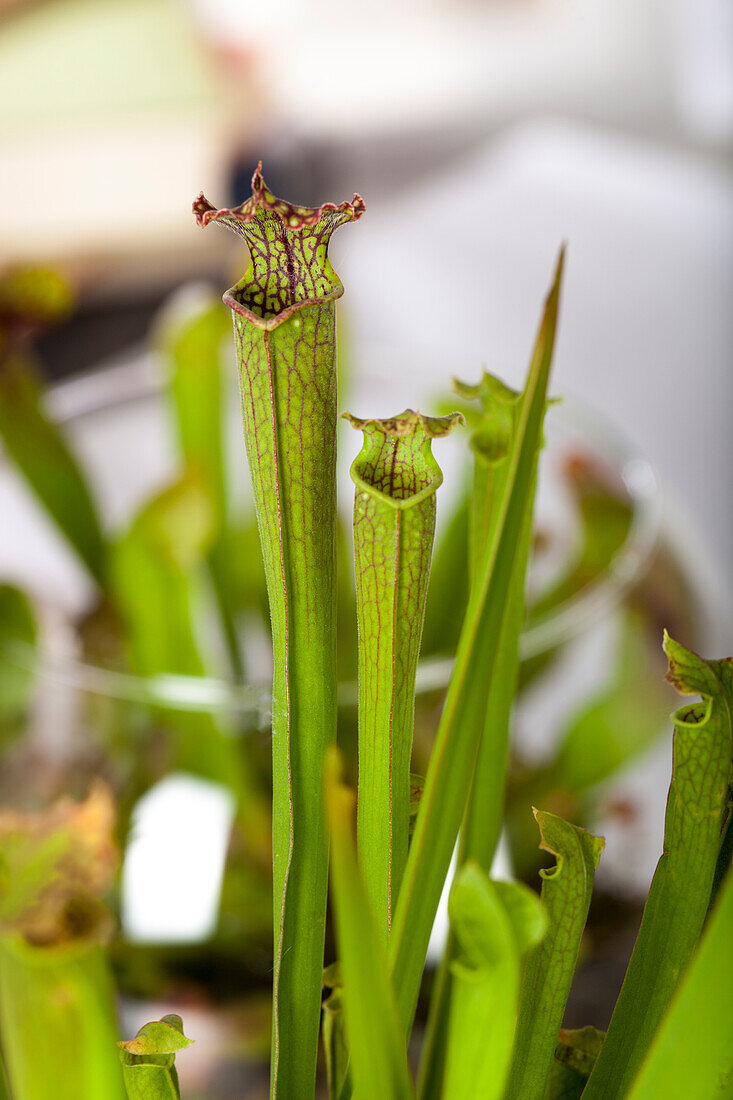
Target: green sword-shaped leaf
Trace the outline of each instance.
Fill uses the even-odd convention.
[[[335,557],[336,535],[336,381],[335,302],[344,290],[327,257],[329,237],[338,226],[362,216],[363,200],[313,209],[295,206],[273,197],[258,170],[253,177],[253,196],[236,209],[215,210],[202,195],[193,205],[200,225],[216,220],[242,237],[250,248],[250,266],[242,279],[224,296],[233,313],[245,438],[267,578],[274,648],[273,751],[274,988],[271,1094],[290,1100],[312,1100],[320,1013],[328,860],[322,793],[323,752],[336,733]]]
[[[212,506],[214,528],[208,561],[222,627],[234,674],[243,679],[244,670],[234,614],[227,537],[231,537],[231,522],[226,464],[226,438],[223,408],[226,389],[227,365],[221,352],[223,337],[228,331],[228,316],[220,301],[211,299],[207,294],[188,304],[186,313],[181,317],[182,307],[174,304],[171,315],[166,316],[161,337],[162,348],[169,370],[169,383],[179,447],[188,466],[200,472]]]
[[[547,389],[555,335],[563,259],[561,254],[538,333],[507,471],[507,488],[493,536],[485,548],[472,590],[452,675],[431,759],[400,893],[395,907],[389,955],[401,1020],[407,1032],[413,1020],[430,933],[462,818],[483,729],[492,678],[495,673],[502,627],[507,611],[514,564],[525,526],[527,509],[531,506],[537,457],[547,399]]]
[[[346,414],[353,426],[364,432],[364,444],[350,471],[355,484],[354,533],[359,645],[359,742],[358,845],[360,865],[379,932],[386,946],[394,901],[398,893],[407,857],[410,808],[410,764],[414,716],[414,690],[435,525],[436,493],[443,477],[430,448],[432,440],[451,431],[461,414],[433,419],[409,410],[389,420],[360,420]]]
[[[490,872],[500,833],[503,816],[511,708],[515,694],[519,660],[519,636],[524,617],[524,587],[531,532],[532,498],[527,501],[520,541],[514,560],[493,676],[486,705],[483,733],[461,832],[458,861],[459,866],[471,859]],[[480,402],[480,411],[467,414],[473,425],[471,447],[474,457],[473,485],[469,509],[469,578],[476,577],[485,547],[495,535],[507,490],[510,455],[518,424],[523,396],[486,372],[476,386],[453,382],[459,396]],[[422,1096],[434,1095],[441,1076],[447,1038],[447,1018],[452,985],[451,968],[456,946],[452,928],[434,987],[420,1079]]]
[[[353,1079],[353,1094],[360,1100],[409,1100],[414,1096],[403,1035],[398,1020],[396,1005],[387,972],[386,959],[357,862],[353,836],[354,794],[340,782],[340,763],[337,750],[331,747],[326,762],[326,803],[331,834],[332,854],[331,889],[343,987],[341,991],[345,1009],[345,1020]],[[345,1095],[351,1096],[350,1082],[345,1084]]]
[[[28,335],[66,317],[72,306],[71,290],[59,274],[51,270],[30,267],[14,270],[0,279],[0,438],[13,462],[61,533],[99,584],[104,585],[106,570],[106,546],[94,500],[84,474],[61,429],[50,417],[45,407],[43,383],[28,345]]]

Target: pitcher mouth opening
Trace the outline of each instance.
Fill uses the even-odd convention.
[[[351,477],[357,488],[395,509],[407,509],[433,495],[442,483],[443,475],[431,451],[431,440],[449,434],[457,424],[464,424],[464,417],[460,412],[438,417],[426,416],[407,408],[402,414],[388,418],[358,418],[347,412],[341,415],[356,429],[364,433],[364,445],[350,467]]]
[[[217,209],[201,194],[192,205],[198,226],[203,227],[216,220],[243,239],[249,248],[250,264],[243,277],[225,293],[223,300],[233,311],[261,329],[272,330],[305,306],[331,301],[341,296],[343,288],[328,259],[328,244],[333,231],[345,222],[358,220],[366,208],[359,194],[340,204],[326,203],[317,208],[294,205],[273,195],[265,184],[260,163],[252,178],[252,196],[236,207]]]
[[[235,313],[256,327],[266,332],[270,332],[306,308],[319,305],[336,300],[343,295],[343,286],[339,285],[329,294],[294,303],[272,316],[265,316],[255,311],[249,303],[241,300],[240,284],[235,284],[222,295],[222,302]]]

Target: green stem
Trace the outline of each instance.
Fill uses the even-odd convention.
[[[350,471],[355,485],[354,532],[359,648],[359,727],[358,848],[360,865],[380,935],[386,947],[391,923],[393,900],[397,897],[407,859],[410,804],[410,766],[414,718],[414,686],[424,615],[435,524],[436,493],[443,476],[431,452],[431,439],[447,434],[461,415],[430,419],[408,409],[401,415],[388,420],[359,420],[346,414],[354,427],[364,432],[364,444]]]
[[[234,210],[216,211],[202,196],[193,206],[200,224],[216,219],[248,242],[252,261],[245,275],[224,299],[233,311],[245,438],[268,586],[274,650],[273,713],[273,800],[274,956],[271,1094],[292,1100],[313,1096],[320,1012],[328,864],[322,786],[324,750],[336,735],[335,547],[336,543],[336,390],[335,301],[344,291],[327,258],[329,236],[338,225],[361,216],[362,200],[312,210],[279,201],[267,190],[259,170],[253,176],[253,197]]]

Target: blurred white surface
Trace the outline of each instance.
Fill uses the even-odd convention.
[[[235,809],[232,793],[222,786],[186,774],[171,774],[151,788],[140,800],[136,808],[122,871],[122,923],[124,935],[132,942],[194,943],[207,939],[215,931],[226,855]]]
[[[352,0],[280,0],[266,7],[239,4],[239,0],[187,0],[203,25],[226,46],[255,52],[273,114],[304,136],[335,138],[481,119],[503,119],[540,102],[562,109],[572,104],[596,117],[617,117],[635,110],[656,117],[671,102],[664,23],[655,0],[497,0],[481,3],[452,3],[447,0],[377,0],[365,6]]]
[[[211,245],[204,240],[189,237],[191,201],[204,183],[223,192],[226,178],[226,156],[233,124],[233,107],[224,95],[214,63],[198,40],[178,0],[66,0],[62,2],[26,5],[0,25],[0,167],[4,191],[12,205],[13,217],[6,218],[0,246],[0,264],[32,259],[96,262],[97,280],[110,277],[106,257],[113,253],[119,268],[125,257],[148,255],[150,265],[163,264],[166,254],[183,248],[207,253]],[[137,265],[138,283],[147,275],[144,264]]]
[[[671,40],[673,65],[676,72],[675,95],[682,122],[687,131],[714,142],[726,142],[733,136],[733,4],[728,0],[672,0],[668,7],[671,21]]]
[[[729,169],[573,123],[546,119],[512,129],[467,162],[447,165],[408,196],[374,202],[357,229],[334,239],[334,263],[347,288],[346,302],[356,356],[355,373],[378,373],[378,365],[361,362],[358,349],[380,343],[406,348],[404,376],[374,396],[372,406],[359,409],[360,415],[388,415],[407,404],[421,403],[451,374],[475,380],[483,364],[516,384],[522,380],[559,242],[568,241],[568,258],[552,391],[571,392],[603,411],[656,466],[669,496],[682,549],[694,547],[700,573],[719,575],[717,600],[723,604],[723,564],[733,560],[733,519],[729,505],[733,489],[733,373],[729,365],[733,336],[733,191]]]

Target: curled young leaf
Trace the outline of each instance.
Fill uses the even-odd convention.
[[[97,582],[104,584],[106,568],[106,547],[94,501],[85,477],[60,428],[50,417],[45,407],[43,383],[28,345],[28,337],[50,324],[66,317],[72,307],[72,295],[69,285],[57,271],[35,267],[19,267],[0,275],[0,437],[10,457],[47,513]]]
[[[594,875],[604,845],[604,841],[550,813],[534,810],[541,837],[540,847],[557,857],[553,869],[540,871],[543,881],[541,898],[549,920],[548,934],[529,957],[523,976],[518,1025],[511,1072],[506,1095],[508,1100],[542,1100],[552,1065],[553,1055],[573,975],[590,902]]]
[[[174,1054],[190,1045],[194,1041],[184,1036],[181,1016],[170,1014],[157,1021],[143,1025],[134,1039],[118,1042],[124,1082],[129,1100],[180,1100],[180,1092]]]
[[[118,1046],[129,1054],[140,1056],[164,1054],[174,1054],[192,1044],[193,1040],[187,1038],[183,1032],[183,1025],[181,1017],[176,1014],[169,1014],[156,1021],[145,1024],[139,1030],[133,1040],[119,1041]]]

